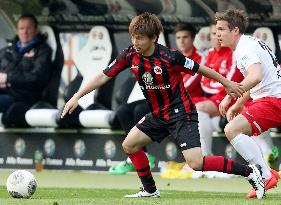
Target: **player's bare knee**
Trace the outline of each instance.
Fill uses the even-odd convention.
[[[198,159],[194,159],[186,161],[190,168],[192,168],[192,169],[197,171],[198,169],[198,171],[202,169],[202,160]]]
[[[229,123],[225,126],[224,130],[225,134],[228,139],[228,140],[232,140],[235,136],[235,130],[234,125],[233,127],[231,123]]]
[[[197,104],[196,105],[196,109],[199,111],[203,112],[208,113],[208,108],[203,104],[199,104],[201,103]]]
[[[123,141],[122,146],[125,153],[130,154],[134,153],[133,148],[134,147],[130,145],[125,141]]]
[[[124,140],[122,144],[123,149],[125,153],[130,154],[132,154],[140,150],[141,148],[143,148],[138,145],[137,144],[133,145],[125,140]]]

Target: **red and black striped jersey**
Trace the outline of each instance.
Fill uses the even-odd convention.
[[[141,54],[136,52],[132,45],[121,52],[113,62],[103,71],[106,76],[113,77],[115,76],[120,72],[127,68],[130,68],[139,84],[145,97],[147,100],[153,115],[164,121],[173,121],[186,116],[186,113],[188,113],[195,109],[195,107],[189,95],[185,90],[182,77],[181,72],[185,72],[193,75],[199,70],[199,64],[186,57],[180,52],[174,49],[170,49],[157,43],[154,52],[151,56],[144,56]]]

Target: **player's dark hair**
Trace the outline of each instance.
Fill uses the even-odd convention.
[[[229,9],[223,12],[217,12],[215,16],[216,23],[218,21],[227,21],[229,29],[232,30],[236,27],[238,27],[241,34],[244,34],[248,25],[248,18],[244,10],[234,9]]]
[[[159,19],[155,14],[147,13],[149,12],[145,12],[137,16],[133,17],[129,26],[129,32],[131,36],[133,36],[137,34],[147,35],[150,38],[157,37],[156,41],[156,43],[158,39],[161,32],[163,32],[163,27],[160,20]]]
[[[173,31],[174,34],[180,31],[186,31],[190,32],[192,38],[194,39],[197,32],[196,28],[192,25],[188,23],[180,23],[176,25]]]
[[[20,20],[25,19],[30,19],[33,23],[35,28],[37,29],[38,27],[38,21],[34,15],[32,14],[25,14],[21,15],[17,21],[17,24]]]

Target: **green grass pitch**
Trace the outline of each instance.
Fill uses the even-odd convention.
[[[266,197],[262,200],[253,199],[249,200],[245,198],[246,193],[250,190],[250,186],[246,180],[241,177],[230,179],[163,179],[155,175],[156,182],[161,192],[161,198],[129,199],[123,198],[124,194],[135,193],[140,185],[138,178],[135,174],[129,174],[122,176],[113,176],[106,173],[73,172],[67,171],[45,171],[38,173],[34,173],[38,183],[38,187],[35,194],[29,199],[14,199],[10,197],[6,190],[5,184],[8,176],[11,171],[0,171],[0,205],[79,205],[102,204],[124,205],[128,204],[133,205],[139,205],[161,204],[168,205],[173,204],[178,205],[182,204],[189,205],[220,205],[224,204],[231,205],[281,205],[281,191],[280,186],[268,192]]]

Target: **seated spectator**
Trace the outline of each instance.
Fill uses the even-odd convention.
[[[6,115],[13,113],[19,116],[13,116],[14,120],[15,126],[27,126],[24,117],[25,112],[37,101],[39,100],[43,91],[50,79],[52,72],[50,63],[51,63],[52,50],[46,43],[46,37],[39,33],[38,28],[38,22],[34,15],[26,14],[20,17],[17,22],[17,35],[8,46],[0,50],[0,113],[3,113],[3,118],[2,120],[4,125],[11,124],[10,120],[6,119]],[[21,107],[16,109],[17,106]]]

